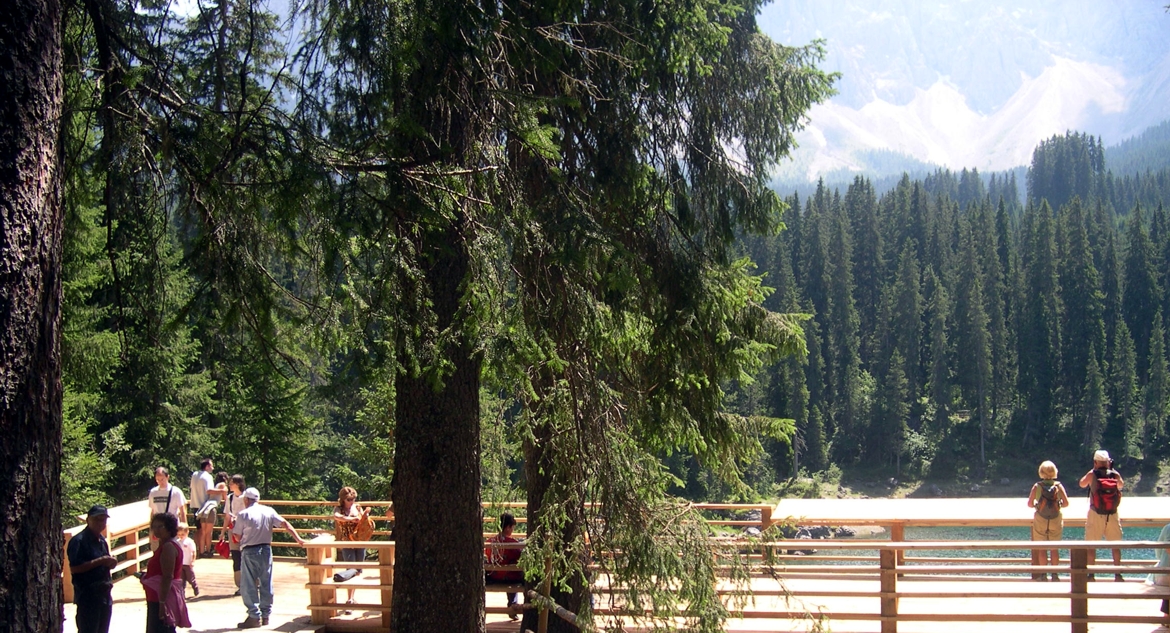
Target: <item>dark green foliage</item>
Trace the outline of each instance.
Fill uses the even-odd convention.
[[[1124,263],[1124,290],[1122,302],[1122,314],[1132,334],[1137,354],[1137,372],[1139,377],[1147,375],[1149,364],[1149,347],[1151,340],[1154,317],[1159,311],[1161,291],[1158,285],[1155,264],[1156,254],[1142,217],[1141,205],[1135,207],[1126,220],[1126,244]]]
[[[1160,456],[1164,451],[1165,441],[1167,437],[1167,418],[1170,413],[1170,371],[1167,367],[1166,347],[1162,316],[1159,311],[1155,316],[1150,330],[1148,379],[1142,391],[1142,415],[1143,421],[1141,439],[1143,455]]]
[[[1043,142],[1034,153],[1027,206],[1019,207],[1015,171],[982,179],[974,170],[938,170],[918,181],[907,176],[874,202],[868,180],[856,179],[840,198],[821,182],[799,216],[791,212],[785,246],[792,254],[796,299],[812,305],[813,320],[805,325],[809,354],[805,370],[809,418],[805,435],[824,434],[834,462],[896,468],[903,457],[913,471],[978,474],[1002,457],[1029,456],[1035,451],[1072,456],[1096,446],[1112,447],[1127,459],[1141,460],[1164,441],[1166,418],[1161,382],[1164,369],[1152,347],[1165,342],[1152,334],[1158,312],[1170,309],[1170,223],[1161,204],[1166,191],[1160,172],[1116,179],[1106,166],[1099,140],[1086,134],[1072,133]],[[772,260],[764,260],[768,239],[753,241],[752,252],[769,273],[788,278]],[[850,319],[856,319],[856,342],[849,345]],[[839,263],[847,256],[852,262],[848,279]],[[860,422],[843,412],[863,411]]]

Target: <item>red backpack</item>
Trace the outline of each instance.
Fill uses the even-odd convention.
[[[1097,484],[1090,493],[1090,504],[1093,510],[1099,514],[1108,515],[1115,514],[1122,498],[1116,471],[1110,470],[1103,476],[1097,476]]]

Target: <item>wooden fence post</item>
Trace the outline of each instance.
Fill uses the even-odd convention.
[[[323,584],[326,576],[327,570],[321,567],[313,567],[324,564],[328,547],[307,547],[306,552],[306,560],[310,585],[316,585]],[[310,606],[323,606],[335,600],[333,590],[310,588]],[[315,609],[311,609],[310,620],[312,624],[325,625],[334,612]]]
[[[139,560],[140,560],[140,552],[141,542],[138,530],[132,530],[125,535],[125,544],[134,546],[126,553],[127,560],[135,560],[132,573],[141,571]]]
[[[772,514],[772,506],[763,506],[761,510],[760,529],[762,533],[767,530],[773,525]]]
[[[74,592],[72,582],[72,575],[68,555],[68,544],[72,536],[69,531],[65,531],[64,547],[63,552],[63,570],[62,581],[63,597],[64,603],[72,603],[74,596]]]
[[[1083,548],[1071,548],[1070,552],[1071,582],[1070,610],[1071,620],[1071,633],[1088,633],[1088,628],[1087,618],[1088,614],[1087,582],[1088,576],[1088,550]]]
[[[389,628],[391,616],[389,609],[392,603],[394,575],[395,549],[395,543],[390,543],[389,545],[378,547],[380,583],[383,586],[381,590],[381,605],[385,608],[381,614],[382,626]]]
[[[890,527],[890,540],[893,542],[901,542],[905,540],[905,526],[904,522],[899,521],[891,524]],[[897,550],[896,555],[897,563],[902,564],[905,562],[904,557],[904,552],[901,550]]]
[[[897,589],[897,572],[898,560],[901,550],[883,549],[880,553],[881,633],[897,633],[898,599],[896,595]]]

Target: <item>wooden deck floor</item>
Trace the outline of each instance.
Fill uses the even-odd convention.
[[[1005,586],[1023,587],[1028,581],[973,582],[969,581],[905,580],[898,584],[900,592],[954,592],[954,598],[902,598],[899,610],[902,614],[937,613],[989,613],[1022,612],[1042,615],[1068,613],[1068,598],[1055,595],[1069,590],[1067,583],[1027,583],[1027,589],[1051,588],[1053,598],[1009,599],[972,598],[971,592],[1003,591]],[[230,560],[208,559],[195,563],[202,594],[197,599],[188,594],[194,633],[223,633],[233,630],[246,614],[240,598],[234,596]],[[265,629],[289,633],[323,630],[309,623],[306,569],[298,562],[278,561],[275,566],[275,600],[270,626]],[[758,597],[751,610],[805,610],[830,614],[828,629],[836,633],[875,633],[881,629],[879,623],[832,619],[832,612],[877,611],[877,598],[818,598],[813,601],[800,598]],[[986,624],[954,622],[899,622],[900,633],[1007,633],[1021,630],[1030,633],[1065,633],[1070,629],[1068,624],[1030,622]],[[115,584],[112,632],[143,630],[146,609],[140,585],[132,579]],[[1091,602],[1091,613],[1159,616],[1157,599],[1101,600]],[[810,623],[790,620],[744,619],[729,621],[727,631],[739,633],[811,630]],[[823,589],[826,582],[836,591],[875,591],[877,580],[804,580],[788,580],[788,588],[796,592]],[[1095,633],[1170,633],[1170,629],[1154,624],[1095,624],[1089,629]],[[328,626],[328,631],[343,631],[357,626],[377,626],[379,616],[372,612],[336,617]],[[519,631],[519,627],[502,615],[488,615],[489,630],[498,633]],[[75,633],[72,604],[65,607],[65,633]],[[372,590],[358,590],[357,602],[376,602],[379,596]],[[754,588],[775,591],[778,587],[773,580],[756,579]],[[503,606],[506,599],[503,593],[488,593],[488,605]],[[1090,592],[1115,590],[1115,583],[1099,582],[1090,587]],[[1139,581],[1126,582],[1126,591],[1140,592]]]
[[[236,630],[237,624],[245,619],[246,611],[240,598],[235,596],[230,559],[215,558],[196,560],[195,569],[201,592],[200,597],[194,597],[188,587],[187,599],[193,633],[223,633]],[[289,633],[321,631],[325,628],[309,623],[309,594],[305,586],[309,578],[302,563],[279,560],[274,565],[274,603],[269,626],[262,629]],[[114,604],[110,632],[121,633],[144,630],[146,609],[143,592],[139,583],[131,578],[115,583],[113,592]],[[373,612],[334,617],[327,631],[343,631],[358,624],[368,631],[370,626],[377,626],[380,616]],[[517,632],[519,627],[504,615],[489,615],[487,619],[492,633]],[[73,604],[65,606],[64,633],[76,633]],[[358,590],[356,601],[373,603],[380,599],[380,592],[372,590]],[[506,594],[488,593],[488,605],[506,606]]]

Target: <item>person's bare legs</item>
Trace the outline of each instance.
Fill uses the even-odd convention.
[[[1112,559],[1115,567],[1121,567],[1121,549],[1112,549]],[[1115,573],[1115,581],[1120,582],[1124,581],[1124,578],[1121,573]]]
[[[1055,566],[1059,565],[1059,549],[1053,549],[1049,551],[1050,555],[1050,559],[1048,564]],[[1051,575],[1051,580],[1059,580],[1059,574],[1054,571]]]

